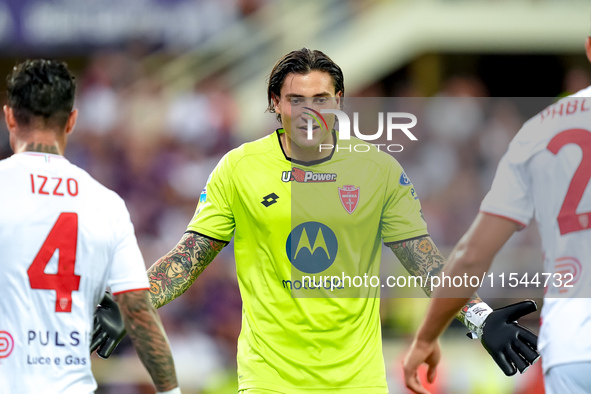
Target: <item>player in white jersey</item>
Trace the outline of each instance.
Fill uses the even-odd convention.
[[[64,63],[50,60],[28,60],[16,66],[7,79],[8,105],[3,108],[14,155],[0,162],[0,303],[0,392],[4,394],[43,393],[93,393],[97,386],[91,370],[90,355],[93,315],[107,288],[115,295],[123,315],[123,320],[139,356],[151,375],[157,390],[179,392],[171,351],[159,318],[149,299],[147,275],[128,212],[122,199],[93,179],[88,173],[69,162],[62,154],[77,117],[77,111],[72,109],[75,89],[74,78]]]
[[[488,270],[495,255],[513,233],[526,226],[534,217],[538,226],[544,251],[543,273],[552,274],[552,282],[547,286],[542,310],[539,343],[547,393],[591,393],[591,190],[589,183],[591,176],[591,86],[550,106],[524,124],[511,143],[507,152],[501,160],[491,189],[481,204],[481,211],[468,231],[455,247],[450,257],[447,275],[479,275]],[[425,361],[433,372],[439,359],[437,339],[463,304],[462,299],[439,298],[432,300],[428,313],[416,336],[404,365],[406,385],[418,393],[427,393],[418,380],[416,370]],[[587,56],[591,62],[591,36],[586,41]],[[486,332],[487,313],[482,316]]]

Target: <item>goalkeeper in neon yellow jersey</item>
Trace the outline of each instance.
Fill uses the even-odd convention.
[[[445,261],[429,236],[415,191],[399,163],[391,156],[360,140],[339,141],[338,133],[332,129],[336,118],[326,115],[308,131],[308,119],[319,109],[340,108],[344,88],[342,70],[322,52],[304,48],[285,55],[272,69],[268,89],[269,111],[276,113],[283,127],[263,138],[243,145],[225,155],[212,173],[202,194],[194,216],[177,246],[149,269],[152,301],[159,308],[182,294],[233,237],[238,280],[243,302],[242,330],[238,342],[238,388],[243,394],[270,393],[373,393],[388,393],[382,349],[378,291],[341,283],[334,290],[325,282],[319,284],[316,279],[331,276],[378,275],[382,241],[390,247],[410,274],[426,277],[439,274]],[[473,331],[478,332],[480,322],[467,320],[466,313],[476,306],[486,311],[491,309],[474,296],[458,317]],[[172,263],[183,268],[184,274],[162,281]],[[351,143],[367,146],[367,152],[357,153],[336,146]]]

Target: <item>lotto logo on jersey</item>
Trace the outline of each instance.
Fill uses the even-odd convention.
[[[327,226],[321,223],[311,221],[300,224],[293,229],[288,237],[286,245],[286,253],[293,266],[303,273],[315,274],[323,271],[330,267],[335,261],[338,250],[338,243],[335,233]]]
[[[14,348],[14,341],[11,335],[11,334],[6,331],[0,331],[0,359],[5,358],[7,358],[12,352]]]
[[[337,177],[337,173],[318,173],[311,171],[306,171],[296,167],[292,167],[292,171],[283,171],[282,176],[282,182],[289,182],[294,181],[300,183],[307,183],[330,182],[336,182]]]

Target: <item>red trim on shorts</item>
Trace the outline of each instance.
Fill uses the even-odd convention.
[[[508,220],[519,225],[522,229],[528,226],[525,224],[517,220],[503,215],[491,213],[486,211],[481,210],[478,212],[483,213],[492,216],[497,217]]]
[[[118,295],[120,294],[134,291],[149,290],[149,288],[136,288],[138,289],[123,290],[125,291],[117,292],[113,293],[113,295]]]

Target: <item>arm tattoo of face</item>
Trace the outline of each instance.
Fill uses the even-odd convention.
[[[193,233],[185,233],[175,248],[156,262],[153,266],[149,268],[147,273],[150,281],[150,294],[153,305],[158,308],[168,303],[185,292],[226,244],[225,242],[213,240],[204,236]]]
[[[420,276],[424,278],[438,276],[443,270],[445,263],[445,259],[428,234],[427,236],[405,241],[387,244],[393,251],[402,264],[411,275]],[[474,294],[470,300],[455,317],[465,324],[465,315],[469,307],[481,301],[477,294]],[[430,281],[426,280],[423,290],[430,297],[431,293]]]
[[[134,292],[123,293],[118,296],[118,303],[129,335],[140,359],[148,371],[158,391],[168,391],[177,386],[177,381],[174,362],[168,341],[159,317],[155,309],[151,304],[148,294],[144,291],[132,291]]]

